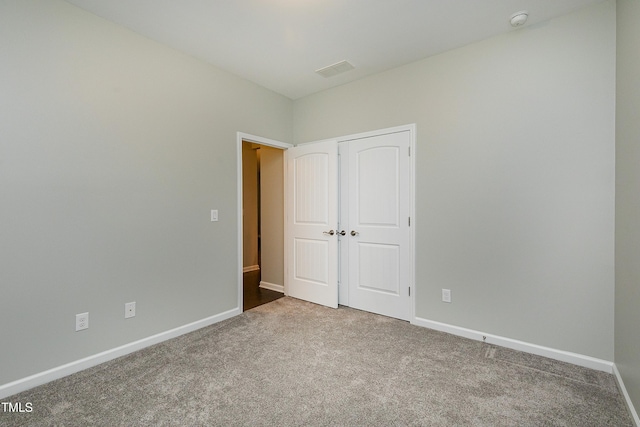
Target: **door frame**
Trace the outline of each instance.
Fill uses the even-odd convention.
[[[303,143],[308,144],[330,140],[336,140],[338,144],[352,140],[398,132],[409,131],[410,135],[410,174],[409,209],[411,221],[410,232],[410,270],[409,274],[411,290],[410,299],[410,314],[411,324],[415,321],[416,284],[415,277],[415,255],[416,235],[415,194],[416,184],[415,173],[417,128],[416,123],[371,131]],[[242,132],[237,132],[237,227],[238,231],[237,240],[238,249],[237,256],[238,261],[237,270],[237,281],[238,287],[237,292],[239,313],[243,313],[243,234],[242,211],[242,142],[246,141],[285,150],[295,145]],[[287,181],[286,162],[284,168],[284,174],[285,186]],[[285,250],[284,264],[287,269],[288,261]],[[285,271],[285,296],[287,291],[287,279]],[[339,299],[341,291],[339,287]]]
[[[292,147],[294,145],[242,132],[237,132],[237,227],[238,232],[237,239],[237,245],[238,249],[237,256],[238,261],[237,272],[237,285],[238,309],[241,314],[243,311],[243,219],[242,205],[243,197],[243,187],[242,146],[244,141],[285,150]],[[286,172],[284,178],[286,184]]]
[[[409,285],[411,289],[409,304],[410,306],[408,315],[412,323],[415,321],[415,297],[416,293],[415,276],[415,248],[416,236],[415,194],[416,184],[415,186],[416,136],[417,128],[415,123],[411,124],[354,134],[297,144],[296,146],[305,145],[329,141],[336,141],[338,145],[351,141],[370,137],[402,132],[409,132],[410,138],[409,144],[410,154],[409,201],[410,233],[409,254]],[[342,285],[342,270],[339,266],[339,283],[338,294],[339,304],[344,305],[348,305],[348,289]],[[287,275],[285,272],[285,295],[287,291]],[[285,266],[289,265],[288,262],[285,249]],[[343,172],[339,163],[338,167],[339,173]],[[339,251],[340,260],[343,261],[341,251]],[[344,200],[339,200],[339,204],[344,203]],[[285,180],[289,179],[285,173]]]

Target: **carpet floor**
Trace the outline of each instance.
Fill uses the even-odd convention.
[[[286,297],[253,309],[233,318],[2,400],[8,402],[31,403],[33,410],[28,413],[0,413],[0,426],[475,426],[633,426],[612,375],[411,325],[405,322],[344,307],[334,310]]]

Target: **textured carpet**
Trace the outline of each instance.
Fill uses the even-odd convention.
[[[402,321],[342,307],[335,310],[285,297],[225,321],[5,399],[9,402],[33,403],[31,413],[0,413],[0,426],[214,426],[418,426],[633,426],[612,375],[490,345],[411,325]]]

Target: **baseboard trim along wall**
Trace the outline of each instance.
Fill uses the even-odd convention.
[[[238,307],[225,312],[179,327],[108,350],[40,373],[2,385],[0,385],[0,399],[7,397],[49,382],[86,369],[159,343],[236,316],[242,313]]]
[[[263,281],[260,281],[259,287],[262,288],[272,290],[277,292],[284,293],[284,286]]]
[[[634,422],[636,427],[640,427],[640,419],[627,391],[622,378],[614,362],[612,362],[575,353],[554,349],[520,341],[485,333],[478,331],[451,325],[422,318],[416,317],[411,323],[415,325],[424,327],[479,341],[541,356],[609,373],[615,376],[619,389],[623,396],[629,412]]]
[[[243,273],[260,270],[260,266],[258,265],[254,265],[252,266],[247,266],[243,267]]]
[[[613,372],[615,376],[619,388],[624,397],[627,407],[631,416],[632,417],[636,427],[640,427],[640,418],[632,402],[619,372],[616,365],[614,363],[613,368]]]
[[[595,358],[579,354],[550,348],[499,336],[489,334],[474,330],[464,328],[426,319],[415,317],[412,323],[416,325],[479,341],[483,341],[487,343],[529,353],[601,371],[608,373],[613,373],[613,362]]]

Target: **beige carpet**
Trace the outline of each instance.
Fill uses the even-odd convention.
[[[411,325],[405,322],[343,307],[334,310],[286,297],[248,311],[239,316],[3,400],[7,402],[32,402],[32,413],[0,413],[1,426],[375,426],[633,426],[612,375],[465,339]]]

